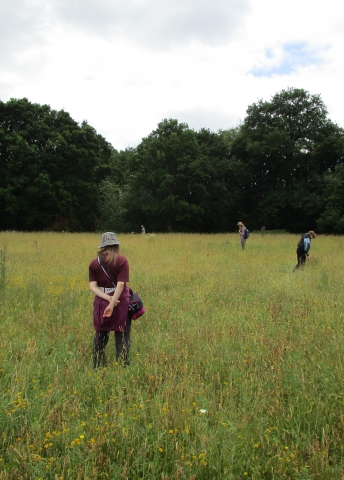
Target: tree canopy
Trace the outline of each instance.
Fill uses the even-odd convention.
[[[86,121],[79,125],[64,110],[56,111],[45,105],[32,104],[26,99],[10,101],[6,103],[0,102],[0,206],[2,213],[0,223],[0,229],[20,229],[25,230],[61,228],[75,230],[94,230],[98,212],[94,207],[99,182],[103,176],[109,173],[109,160],[113,149]]]
[[[232,145],[231,157],[244,164],[244,174],[241,179],[241,187],[246,193],[242,208],[242,214],[251,222],[272,228],[282,228],[293,231],[304,230],[308,224],[314,228],[324,206],[323,192],[325,175],[334,170],[336,166],[343,162],[343,130],[328,119],[326,108],[318,95],[311,95],[303,89],[288,89],[276,94],[270,102],[259,101],[248,108],[245,120]]]
[[[118,152],[85,121],[78,125],[65,110],[56,111],[45,105],[32,104],[27,99],[15,100],[0,104],[0,229],[57,229],[84,231],[99,229],[122,231],[139,231],[139,225],[144,224],[148,231],[222,232],[235,230],[238,220],[244,221],[251,229],[282,229],[297,232],[313,229],[324,232],[344,233],[343,183],[344,179],[344,131],[328,118],[327,110],[319,95],[313,95],[302,89],[289,88],[274,95],[269,102],[261,100],[249,106],[243,123],[238,127],[214,133],[205,128],[197,132],[175,119],[164,119],[137,147]]]

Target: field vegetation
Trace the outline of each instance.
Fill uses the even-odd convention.
[[[131,287],[141,294],[148,312],[134,323],[132,331],[131,366],[126,369],[115,363],[113,336],[107,348],[107,367],[96,370],[92,369],[92,295],[88,289],[88,265],[95,256],[100,234],[1,232],[0,250],[6,245],[6,268],[0,303],[1,322],[0,341],[0,479],[71,480],[92,479],[193,479],[344,479],[344,334],[343,329],[344,241],[341,237],[319,236],[312,242],[311,260],[303,270],[292,273],[298,236],[287,234],[276,235],[253,233],[247,241],[247,251],[242,253],[237,234],[199,235],[119,235],[123,254],[128,258],[131,269]]]

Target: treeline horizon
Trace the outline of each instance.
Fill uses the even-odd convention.
[[[196,131],[175,119],[165,119],[136,147],[118,151],[86,121],[79,124],[66,112],[53,110],[47,105],[32,104],[28,99],[12,99],[5,103],[0,101],[0,230],[38,231],[43,230],[74,232],[108,230],[119,232],[139,232],[142,223],[148,232],[216,233],[234,231],[239,220],[251,230],[283,230],[293,233],[315,230],[320,233],[344,234],[344,130],[329,119],[327,110],[319,95],[312,95],[303,89],[289,88],[274,95],[270,101],[261,100],[249,106],[243,123],[235,128],[213,132],[206,128]]]

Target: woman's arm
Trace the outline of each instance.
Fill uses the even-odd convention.
[[[120,303],[119,298],[123,290],[125,283],[126,282],[117,282],[116,289],[113,296],[110,297],[110,302],[109,304],[104,311],[104,317],[108,317],[112,315],[113,309]]]
[[[112,298],[112,297],[101,290],[98,286],[97,281],[91,281],[89,287],[92,292],[97,296],[106,300],[110,302]]]

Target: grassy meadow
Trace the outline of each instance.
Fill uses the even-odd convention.
[[[243,254],[237,235],[119,235],[123,254],[128,258],[131,271],[130,286],[141,294],[147,311],[132,327],[131,367],[125,368],[115,362],[113,335],[107,348],[107,368],[92,369],[92,295],[88,288],[88,265],[95,256],[101,235],[92,234],[0,232],[0,249],[7,245],[5,288],[0,291],[1,328],[0,333],[0,479],[58,480],[101,479],[189,479],[344,479],[344,333],[343,329],[344,285],[344,241],[342,237],[320,236],[312,241],[311,258],[303,270],[291,273],[296,261],[295,250],[299,237],[294,235],[251,234]]]

